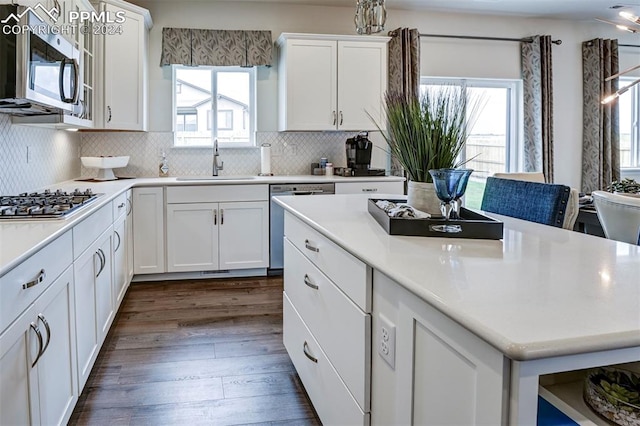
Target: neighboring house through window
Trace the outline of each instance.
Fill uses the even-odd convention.
[[[185,147],[192,147],[212,146],[213,140],[218,139],[220,147],[241,146],[255,146],[254,130],[255,126],[255,69],[235,67],[196,67],[174,66],[173,78],[174,94],[174,115],[175,119],[174,136],[174,146]]]
[[[421,91],[432,90],[449,85],[461,86],[471,98],[480,98],[484,106],[479,113],[469,135],[465,149],[462,153],[463,160],[469,159],[465,166],[474,170],[468,185],[464,201],[466,206],[479,209],[484,189],[486,178],[497,172],[513,172],[520,171],[521,155],[520,131],[521,91],[521,82],[517,80],[439,78],[421,77]]]

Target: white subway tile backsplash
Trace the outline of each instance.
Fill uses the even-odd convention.
[[[13,195],[23,192],[33,191],[52,184],[78,177],[80,172],[80,161],[78,156],[80,149],[80,138],[78,134],[65,131],[20,125],[13,125],[9,115],[0,114],[0,195]]]

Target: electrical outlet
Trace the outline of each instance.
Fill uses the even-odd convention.
[[[393,370],[395,367],[395,352],[396,328],[394,324],[383,315],[379,314],[378,318],[380,323],[378,333],[378,352],[380,355],[389,365]]]

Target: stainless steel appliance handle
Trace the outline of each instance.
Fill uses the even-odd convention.
[[[315,247],[311,245],[308,239],[306,239],[305,242],[305,248],[313,252],[318,252],[320,251],[319,248]]]
[[[60,67],[59,79],[59,83],[60,97],[62,102],[75,104],[78,99],[79,89],[78,85],[79,81],[79,69],[77,61],[73,59],[64,58],[61,62]],[[73,91],[71,97],[67,97],[64,91],[64,80],[66,65],[70,64],[73,66],[74,73],[73,77]]]
[[[42,354],[43,341],[41,333],[36,323],[32,322],[30,324],[31,329],[33,329],[38,339],[38,354],[30,367],[34,367],[41,356]]]
[[[319,286],[311,282],[310,278],[309,277],[307,274],[305,274],[304,279],[304,283],[309,287],[313,289],[318,290],[319,288]]]
[[[309,346],[308,348],[308,343],[305,341],[303,345],[303,352],[306,357],[313,362],[315,363],[319,362],[317,361],[319,360],[308,353]]]
[[[291,195],[318,195],[324,193],[324,191],[322,190],[308,190],[304,191],[293,191],[292,190]]]
[[[23,289],[27,289],[37,285],[41,283],[46,277],[45,269],[41,269],[41,270],[38,274],[34,280],[28,282],[23,284],[22,287]]]
[[[38,319],[44,324],[46,332],[47,332],[47,339],[45,344],[42,350],[42,354],[44,354],[48,347],[51,339],[51,330],[48,321],[47,321],[42,313],[38,313]]]

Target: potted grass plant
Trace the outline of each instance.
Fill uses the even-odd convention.
[[[395,93],[386,93],[384,107],[387,123],[385,131],[379,124],[375,123],[388,145],[391,154],[404,170],[408,179],[408,204],[420,210],[437,215],[440,211],[440,202],[436,196],[429,169],[458,168],[468,161],[460,158],[466,142],[470,126],[474,122],[481,105],[481,99],[467,97],[464,90],[459,87],[445,85],[426,90],[418,97]]]

